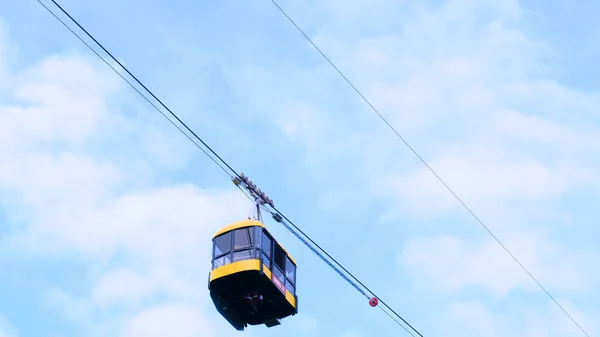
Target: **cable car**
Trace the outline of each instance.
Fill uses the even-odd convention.
[[[297,314],[298,299],[296,293],[296,263],[283,247],[277,242],[260,221],[256,220],[243,220],[229,225],[217,231],[213,237],[212,269],[209,275],[209,288],[211,298],[217,310],[236,330],[241,331],[249,325],[257,325],[264,324],[269,328],[281,324],[280,320],[286,317]]]

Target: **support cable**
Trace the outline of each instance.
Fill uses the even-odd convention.
[[[182,133],[226,173],[230,176],[235,184],[248,198],[257,202],[257,207],[269,205],[273,210],[268,210],[276,221],[280,222],[335,271],[359,292],[369,299],[369,303],[373,308],[380,302],[421,337],[424,336],[420,333],[390,307],[381,300],[367,287],[300,229],[275,207],[273,202],[243,174],[239,174],[226,162],[192,130],[135,76],[86,30],[63,8],[54,0],[49,0],[65,15],[74,23],[147,92],[179,122],[190,133],[218,159],[213,158],[208,152],[170,118],[155,104],[127,79],[112,65],[40,0],[35,0],[42,6],[116,73]],[[414,336],[410,331],[381,307],[385,313],[410,334]],[[367,293],[373,294],[371,298]],[[342,273],[340,267],[346,274]],[[330,259],[326,259],[323,254]]]
[[[209,146],[185,123],[174,113],[151,91],[116,58],[100,43],[86,30],[65,10],[54,0],[50,1],[56,6],[92,40],[115,62],[124,70],[162,106],[188,131],[199,141],[223,164],[236,176],[239,176],[237,172],[228,164]],[[59,18],[43,4],[41,0],[36,0],[57,18]],[[62,23],[66,26],[64,22],[59,19]],[[70,28],[69,30],[74,33]],[[88,47],[90,46],[86,43]],[[111,66],[113,70],[115,69]]]
[[[270,0],[273,4],[304,37],[320,54],[345,81],[376,114],[409,149],[444,186],[459,202],[467,211],[485,230],[506,252],[537,285],[558,307],[585,335],[589,337],[589,335],[583,328],[534,276],[483,222],[466,204],[446,183],[433,169],[400,134],[360,91],[326,55],[312,40],[281,7],[275,0]]]

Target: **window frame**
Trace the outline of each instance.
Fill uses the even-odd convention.
[[[288,259],[288,255],[286,251],[280,244],[276,242],[276,243],[273,244],[273,255],[272,259],[273,265],[275,265],[284,273],[284,277],[285,279],[286,261]],[[277,263],[276,258],[279,253],[282,258],[283,262],[281,265]],[[275,252],[277,251],[278,253]]]
[[[265,255],[271,260],[271,265],[272,263],[273,256],[274,250],[274,243],[275,241],[270,233],[265,230],[265,228],[261,228],[260,232],[261,252],[267,252],[269,253]],[[264,244],[263,238],[266,237],[269,241],[269,249],[267,250],[263,249],[263,242]]]
[[[264,228],[260,228],[258,235],[260,238],[260,247],[257,247],[258,254],[262,264],[266,266],[270,270],[274,278],[275,268],[283,274],[283,283],[291,285],[295,296],[297,277],[297,266],[288,253],[280,243],[276,241],[270,233]],[[283,268],[275,263],[275,250],[276,245],[279,246],[284,256],[284,264]],[[288,277],[286,271],[289,262],[294,268],[293,277]],[[263,238],[266,237],[270,242],[270,246],[268,250],[264,249],[264,243]],[[263,257],[268,260],[269,266],[263,261]],[[264,253],[268,251],[268,255]],[[291,293],[291,290],[286,287]]]
[[[245,260],[252,259],[257,259],[256,246],[255,235],[257,226],[246,226],[248,227],[237,228],[231,231],[232,233],[232,242],[231,259],[232,263]],[[249,230],[252,234],[248,236],[250,239],[250,245],[235,249],[235,239],[237,231],[241,232],[244,231],[247,236]],[[250,251],[250,258],[234,261],[233,257],[234,253],[244,252],[245,251]]]
[[[240,261],[251,259],[260,259],[260,257],[257,253],[257,249],[256,232],[261,233],[262,231],[257,230],[258,226],[247,226],[245,227],[237,228],[221,234],[213,239],[213,256],[211,262],[213,269],[217,269],[214,266],[214,261],[225,256],[229,257],[229,264]],[[249,230],[253,233],[250,237],[250,246],[247,246],[240,248],[235,249],[235,236],[237,231],[245,231],[247,234]],[[215,255],[216,249],[216,239],[225,235],[229,235],[229,239],[230,249],[225,253]],[[234,262],[234,253],[240,252],[244,251],[250,251],[250,258],[242,259]]]
[[[285,277],[284,276],[285,280],[285,284],[286,290],[288,290],[291,294],[295,296],[296,294],[296,285],[291,282],[290,282],[289,278]]]
[[[255,257],[255,254],[253,250],[251,249],[243,249],[245,250],[241,250],[233,251],[231,257],[232,255],[231,263],[252,259],[256,258]],[[241,255],[246,253],[249,253],[247,257],[241,258],[236,260],[235,258],[236,254],[238,256],[243,256]]]
[[[272,264],[273,266],[272,273],[272,277],[275,277],[285,285],[286,278],[285,273],[285,271],[280,269],[276,264]],[[281,276],[281,278],[275,275],[280,274]]]
[[[224,254],[212,260],[211,265],[212,263],[212,270],[216,269],[221,267],[232,263],[232,255],[230,254]],[[221,259],[227,259],[225,260],[229,262],[225,262],[218,266],[215,266],[215,262]]]
[[[297,266],[283,246],[278,242],[274,238],[264,227],[256,226],[248,226],[246,227],[237,228],[221,234],[213,239],[212,256],[211,265],[212,263],[212,270],[216,269],[214,264],[216,260],[227,256],[229,261],[226,265],[240,261],[251,259],[257,259],[272,272],[272,277],[275,277],[275,269],[282,274],[284,287],[295,296],[297,284]],[[235,249],[235,239],[237,231],[251,232],[250,239],[250,245]],[[229,235],[229,249],[227,252],[215,255],[217,245],[216,240],[221,237]],[[284,264],[281,268],[275,261],[275,256],[276,244],[279,248],[284,257]],[[244,252],[245,251],[250,251],[250,257],[234,261],[234,253]],[[287,274],[288,265],[291,265],[295,268],[291,278]],[[264,247],[266,242],[263,238],[269,239],[269,247]]]
[[[231,231],[232,235],[232,252],[238,251],[249,250],[255,248],[256,248],[255,241],[254,232],[255,234],[255,229],[253,229],[257,227],[248,226],[250,227],[235,228],[237,229]],[[244,246],[236,249],[235,247],[236,243],[236,234],[243,232],[245,237],[249,238],[250,242],[248,246]],[[249,231],[252,231],[251,236]]]
[[[297,271],[297,267],[288,254],[286,252],[286,261],[284,273],[286,279],[290,281],[290,282],[294,287],[294,289],[296,285]],[[288,277],[287,272],[288,264],[292,265],[294,267],[293,278]]]
[[[212,259],[213,261],[221,257],[231,253],[233,249],[233,233],[234,232],[231,231],[223,233],[222,234],[214,238],[213,239]],[[225,236],[229,236],[229,249],[225,252],[218,255],[216,255],[216,250],[217,246],[216,241],[220,238]]]

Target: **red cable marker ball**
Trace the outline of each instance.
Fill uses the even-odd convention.
[[[378,305],[378,299],[375,297],[374,297],[369,300],[369,305],[372,307],[374,307]]]

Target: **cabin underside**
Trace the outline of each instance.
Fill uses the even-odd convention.
[[[216,279],[209,283],[210,296],[218,312],[237,330],[242,331],[249,325],[257,325],[264,324],[268,327],[279,325],[281,319],[296,314],[296,309],[286,299],[285,295],[275,285],[272,281],[259,271],[255,270],[248,270],[229,275]]]

